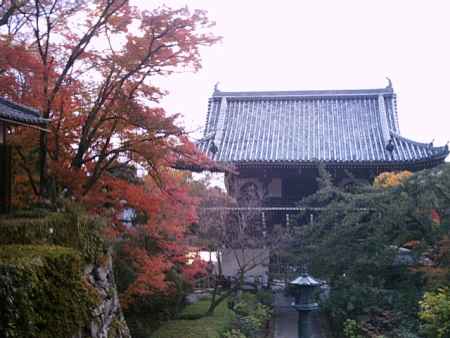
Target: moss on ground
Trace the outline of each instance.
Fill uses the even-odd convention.
[[[235,316],[233,312],[227,306],[226,302],[222,302],[216,309],[214,315],[194,320],[187,320],[183,319],[170,321],[166,323],[155,332],[153,334],[150,338],[220,338],[226,331],[230,329]],[[181,316],[189,316],[189,317],[205,313],[209,306],[210,300],[205,299],[193,304],[187,306]]]
[[[40,338],[69,337],[76,333],[89,322],[91,310],[100,301],[95,291],[82,279],[81,265],[82,261],[78,252],[70,248],[46,245],[2,245],[0,249],[0,310],[0,336],[7,338],[17,338],[21,337]]]

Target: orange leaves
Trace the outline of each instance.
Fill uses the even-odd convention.
[[[197,201],[191,193],[189,179],[167,167],[181,159],[191,164],[206,164],[208,160],[200,155],[176,121],[178,116],[168,114],[159,104],[161,97],[168,92],[155,86],[154,76],[168,75],[176,71],[197,70],[200,66],[200,48],[215,43],[218,39],[207,32],[211,24],[203,11],[190,12],[187,8],[175,9],[163,7],[150,11],[142,11],[130,5],[127,0],[81,0],[77,2],[36,0],[36,6],[41,8],[40,12],[32,11],[21,32],[7,40],[0,36],[0,94],[35,107],[52,120],[47,142],[42,141],[41,146],[47,150],[50,182],[57,193],[81,201],[93,212],[105,214],[115,219],[115,227],[107,231],[110,237],[121,234],[130,244],[129,254],[138,275],[126,293],[130,299],[140,294],[144,295],[168,289],[165,275],[169,269],[182,269],[186,264],[187,247],[182,243],[187,227],[197,219],[196,210]],[[36,163],[39,135],[20,130],[15,136],[25,155],[23,163],[30,171],[30,177],[37,176]],[[120,219],[125,208],[135,210],[139,223],[125,235]],[[148,175],[142,178],[135,174],[138,169]]]
[[[408,171],[402,171],[400,172],[386,172],[382,173],[375,178],[373,185],[377,188],[387,188],[394,187],[399,185],[413,175],[412,174],[412,173]]]
[[[197,257],[189,264],[184,266],[182,270],[182,274],[185,280],[189,282],[191,282],[206,274],[207,272],[206,267],[207,269],[207,263],[199,258]]]
[[[51,3],[39,0],[39,4],[45,9],[38,13],[30,13],[36,17],[27,21],[21,40],[0,40],[2,51],[0,58],[0,69],[5,70],[0,76],[0,94],[7,95],[19,102],[29,104],[41,110],[44,115],[53,118],[47,143],[51,173],[62,188],[68,188],[75,197],[102,206],[101,198],[92,194],[112,197],[111,189],[114,179],[108,178],[121,162],[141,167],[154,177],[161,166],[171,165],[176,160],[187,158],[191,162],[204,161],[186,137],[184,130],[176,125],[176,116],[170,116],[157,104],[166,91],[153,85],[152,76],[168,75],[176,70],[197,70],[200,64],[199,47],[217,42],[217,38],[204,32],[212,25],[203,11],[190,12],[187,8],[173,9],[164,6],[151,11],[142,11],[132,6],[125,0],[98,0],[94,2],[80,1],[78,5],[57,0],[57,6],[51,9]],[[42,22],[47,20],[53,24],[40,26],[41,36],[28,35]]]
[[[166,282],[166,274],[173,264],[162,255],[149,255],[144,249],[133,247],[135,248],[128,247],[128,253],[132,260],[135,270],[137,274],[135,279],[129,286],[122,296],[122,299],[125,305],[133,302],[133,300],[139,297],[146,296],[156,293],[167,292],[169,288]]]
[[[117,183],[121,194],[117,198],[126,202],[126,206],[145,216],[127,232],[127,252],[136,272],[136,278],[129,286],[124,295],[124,300],[129,304],[139,297],[158,292],[172,292],[171,284],[164,278],[169,269],[177,269],[186,279],[200,272],[203,267],[196,262],[193,266],[187,266],[190,248],[184,244],[184,237],[190,224],[196,217],[197,200],[190,193],[190,181],[186,174],[177,172],[171,169],[160,168],[161,187],[150,177],[146,176],[140,184],[129,184]]]

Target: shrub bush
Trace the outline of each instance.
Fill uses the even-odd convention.
[[[39,338],[70,337],[79,331],[89,320],[91,311],[98,302],[98,294],[82,279],[80,255],[72,249],[54,246],[10,245],[0,246],[0,310],[0,336],[7,338],[18,338],[22,337]]]
[[[423,299],[420,303],[421,309],[419,316],[423,323],[422,327],[424,332],[428,337],[439,338],[445,338],[450,337],[450,288],[441,288],[435,292],[426,292]]]
[[[344,336],[347,338],[363,338],[362,335],[359,334],[361,330],[360,329],[358,324],[355,320],[347,319],[344,323],[343,328]]]
[[[237,326],[242,334],[249,338],[262,336],[267,323],[271,316],[271,311],[269,307],[260,303],[256,294],[251,293],[245,292],[240,295],[239,300],[234,306],[234,310],[237,315]]]
[[[65,212],[51,213],[39,209],[35,212],[31,211],[25,211],[9,216],[4,216],[0,218],[0,231],[2,235],[0,238],[0,245],[21,244],[37,245],[42,244],[58,245],[72,248],[81,252],[83,257],[86,262],[93,262],[106,253],[106,248],[103,240],[101,236],[101,231],[105,225],[101,218],[90,216],[83,210],[74,206],[70,206]]]

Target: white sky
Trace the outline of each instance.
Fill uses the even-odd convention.
[[[218,23],[213,31],[224,38],[218,45],[203,49],[203,68],[199,73],[175,75],[164,80],[163,86],[172,93],[162,103],[170,113],[182,113],[184,124],[190,130],[202,130],[206,118],[207,100],[211,94],[215,83],[219,81],[221,90],[290,90],[379,88],[387,85],[386,76],[390,77],[398,99],[399,121],[402,135],[416,141],[429,142],[435,138],[435,145],[445,144],[450,138],[449,126],[450,68],[450,1],[382,0],[373,1],[357,0],[281,0],[275,1],[259,0],[134,0],[142,7],[151,8],[162,2],[172,7],[188,6],[208,10],[210,18]]]

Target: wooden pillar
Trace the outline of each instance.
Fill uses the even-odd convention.
[[[11,165],[12,167],[11,147],[5,144],[0,144],[0,213],[7,213],[10,211],[11,203],[11,192],[12,174]]]
[[[5,144],[6,142],[6,126],[4,122],[0,121],[0,144]]]

